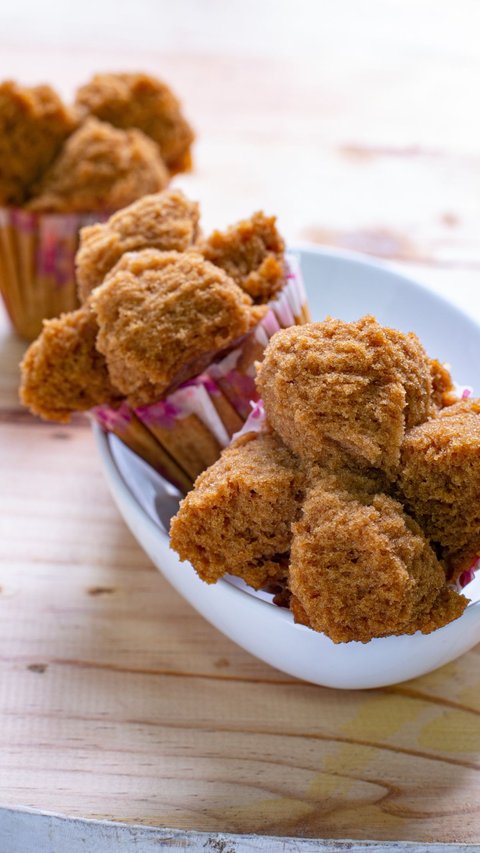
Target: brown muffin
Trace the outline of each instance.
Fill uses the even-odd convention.
[[[80,246],[76,256],[76,265],[79,295],[82,302],[87,298],[92,289],[99,285],[124,253],[149,247],[165,251],[175,250],[181,252],[197,241],[199,229],[199,203],[189,201],[180,190],[167,190],[162,193],[145,196],[132,204],[116,213],[105,224],[97,224],[83,228],[80,237]]]
[[[91,114],[119,128],[138,128],[157,143],[170,172],[174,173],[188,169],[191,163],[190,147],[195,136],[192,129],[182,114],[180,103],[166,84],[144,73],[104,73],[95,75],[92,80],[78,90],[76,100],[76,105],[82,115]]]
[[[27,351],[21,364],[21,382],[20,393],[21,401],[34,413],[45,419],[68,423],[73,412],[88,410],[96,405],[115,402],[121,396],[110,381],[104,356],[96,350],[95,342],[98,329],[95,316],[87,303],[78,310],[44,322],[43,332]]]
[[[43,176],[35,190],[35,197],[27,206],[30,210],[46,212],[79,212],[115,210],[128,204],[143,195],[160,191],[168,184],[169,176],[156,145],[139,130],[119,130],[91,117],[70,136],[56,160]]]
[[[262,212],[256,212],[251,217],[232,226],[224,232],[214,231],[202,245],[200,249],[205,258],[226,271],[229,276],[259,304],[264,304],[271,300],[285,283],[285,265],[284,258],[285,244],[276,227],[276,217],[268,217]]]
[[[304,480],[298,462],[274,434],[254,434],[250,433],[237,441],[223,452],[221,458],[198,478],[193,489],[182,502],[179,510],[171,524],[171,544],[183,560],[189,560],[203,580],[212,584],[227,572],[241,577],[251,586],[258,589],[273,579],[282,581],[286,575],[291,537],[291,524],[299,515]]]
[[[443,409],[437,418],[432,419],[408,432],[402,445],[402,464],[399,480],[399,486],[407,506],[431,540],[441,545],[454,577],[469,566],[480,550],[480,399],[462,401]]]
[[[353,641],[368,642],[371,638],[397,634],[411,634],[418,630],[428,633],[460,616],[468,601],[446,586],[444,570],[417,524],[406,515],[398,502],[383,494],[374,494],[370,482],[343,473],[320,479],[307,495],[301,520],[294,524],[289,579],[292,596],[291,606],[296,620],[328,635],[335,643]]]
[[[223,271],[209,263],[197,252],[161,252],[155,249],[145,249],[139,252],[126,253],[108,275],[103,284],[92,292],[91,299],[99,324],[98,349],[105,354],[112,382],[126,394],[131,405],[147,404],[159,399],[172,387],[201,372],[217,353],[245,334],[258,319],[257,309],[251,306],[251,301]]]
[[[51,164],[65,139],[74,130],[75,120],[72,112],[66,107],[53,89],[45,85],[29,88],[22,87],[10,80],[0,84],[0,205],[21,205],[29,194],[31,187]]]
[[[373,317],[366,316],[353,324],[333,319],[279,331],[269,342],[257,378],[257,385],[264,402],[269,422],[292,450],[303,458],[335,468],[354,463],[362,468],[373,466],[384,470],[388,476],[393,477],[399,464],[401,444],[406,426],[424,421],[431,409],[431,383],[429,362],[416,336],[403,334],[380,326]]]

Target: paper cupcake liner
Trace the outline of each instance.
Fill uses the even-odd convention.
[[[152,404],[133,409],[124,403],[118,408],[99,406],[92,410],[92,415],[105,431],[111,431],[184,493],[188,491],[199,474],[218,459],[222,449],[229,444],[234,434],[241,430],[259,396],[255,384],[255,362],[261,360],[268,341],[279,329],[306,322],[309,318],[304,285],[296,258],[289,256],[287,280],[283,290],[269,305],[270,310],[260,323],[231,351],[200,374],[184,383],[164,399]]]
[[[0,290],[14,329],[23,339],[32,340],[41,332],[43,319],[57,316],[63,312],[75,309],[78,305],[76,289],[74,257],[78,247],[79,231],[83,226],[104,220],[109,214],[90,213],[86,214],[55,214],[37,213],[15,208],[0,208]]]
[[[92,415],[105,431],[113,433],[184,493],[190,489],[196,477],[219,457],[221,450],[229,444],[233,433],[241,427],[242,420],[216,383],[207,374],[201,374],[179,388],[165,399],[152,404],[134,409],[123,403],[118,408],[99,406],[92,410]]]

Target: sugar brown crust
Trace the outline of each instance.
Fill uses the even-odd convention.
[[[99,285],[125,252],[136,251],[147,247],[167,251],[173,250],[181,252],[196,242],[199,232],[199,204],[191,201],[178,189],[170,189],[161,193],[145,196],[114,214],[107,222],[86,227],[82,229],[80,237],[80,246],[76,256],[76,268],[80,300],[84,301],[95,287]]]
[[[410,634],[418,630],[428,633],[460,616],[467,603],[466,599],[446,586],[445,572],[418,525],[406,515],[400,503],[386,495],[372,493],[371,484],[362,485],[361,478],[343,474],[321,478],[306,496],[301,520],[294,524],[289,575],[289,583],[292,594],[292,610],[297,620],[330,637],[336,643],[353,641],[367,642],[373,638],[395,634]]]
[[[223,232],[215,231],[200,245],[200,249],[205,258],[226,271],[229,276],[259,304],[264,304],[270,301],[285,284],[285,244],[276,227],[276,217],[268,217],[262,212],[256,212],[248,219],[240,221]]]
[[[432,419],[408,432],[402,445],[402,466],[398,484],[407,506],[431,540],[440,544],[455,576],[468,567],[476,555],[480,553],[480,399],[460,401],[443,409],[437,418]]]
[[[429,416],[431,409],[431,383],[428,359],[416,336],[403,334],[380,326],[373,317],[367,316],[353,324],[333,319],[279,331],[270,341],[257,376],[257,385],[264,402],[269,422],[290,448],[304,458],[333,468],[351,465],[352,460],[361,468],[373,466],[381,469],[394,478],[400,459],[400,448],[406,426],[422,422]]]
[[[31,210],[45,212],[69,212],[114,211],[146,194],[158,192],[168,185],[169,175],[155,143],[139,130],[120,130],[90,117],[69,137],[57,158],[34,189],[35,196],[27,206]]]
[[[95,345],[98,328],[95,316],[87,303],[78,310],[44,322],[43,331],[34,343],[30,345],[21,364],[21,377],[20,397],[23,404],[41,418],[67,423],[74,412],[85,411],[96,405],[116,402],[121,396],[110,381],[105,360],[102,354],[98,352]]]
[[[250,300],[224,272],[193,251],[182,253],[146,249],[124,254],[102,284],[92,292],[91,299],[99,325],[97,347],[105,355],[112,380],[134,406],[151,403],[161,398],[171,387],[201,372],[217,353],[245,334],[251,328],[253,311]]]
[[[73,112],[66,107],[58,95],[50,86],[44,85],[31,88],[23,87],[10,80],[0,84],[0,205],[21,205],[29,195],[32,186],[50,165],[59,151],[64,141],[74,130],[76,122]]]
[[[121,129],[139,128],[159,146],[163,158],[171,173],[184,171],[190,167],[191,161],[190,149],[194,138],[193,130],[183,115],[180,103],[171,90],[166,84],[144,73],[105,73],[96,75],[77,91],[76,106],[84,116],[90,114]]]
[[[434,405],[439,409],[452,404],[457,400],[453,381],[448,368],[436,359],[430,359],[432,383],[432,400]]]
[[[225,450],[220,459],[197,479],[195,487],[182,502],[180,508],[171,525],[171,544],[183,560],[189,560],[203,580],[212,584],[227,572],[241,577],[251,586],[257,589],[274,580],[282,582],[286,575],[291,538],[291,524],[298,516],[303,495],[304,476],[298,461],[274,434],[251,434],[238,440]]]

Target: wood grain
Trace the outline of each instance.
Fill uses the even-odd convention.
[[[357,839],[476,842],[480,840],[480,649],[412,683],[370,692],[341,692],[306,685],[265,666],[215,631],[167,586],[125,528],[106,490],[87,420],[80,417],[69,427],[41,424],[22,410],[17,400],[18,364],[24,346],[12,336],[2,315],[0,339],[0,803],[78,816],[203,831]],[[480,253],[480,126],[471,116],[479,82],[480,60],[467,19],[473,6],[466,0],[455,3],[455,20],[449,3],[372,3],[369,17],[351,0],[324,4],[304,3],[307,20],[300,24],[291,4],[280,2],[271,40],[259,47],[260,34],[269,32],[271,3],[256,6],[257,33],[253,34],[237,3],[229,4],[237,40],[224,28],[224,41],[210,24],[218,13],[220,30],[228,19],[217,3],[206,1],[201,15],[192,2],[182,30],[176,12],[161,32],[158,50],[144,27],[144,50],[130,39],[101,53],[94,34],[91,46],[68,35],[75,49],[41,31],[31,45],[0,32],[0,77],[61,79],[65,91],[100,67],[145,67],[174,81],[197,127],[196,171],[177,182],[202,202],[207,226],[224,224],[260,206],[277,213],[289,241],[309,240],[365,251],[396,263],[480,317],[479,285]],[[309,32],[308,14],[315,25],[315,40]]]

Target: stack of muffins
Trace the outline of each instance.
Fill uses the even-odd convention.
[[[480,554],[480,400],[456,400],[449,373],[437,362],[429,359],[416,336],[380,326],[372,316],[352,324],[333,319],[280,331],[268,344],[256,379],[267,417],[252,420],[216,463],[198,478],[192,491],[185,497],[171,526],[171,543],[182,559],[188,559],[205,582],[214,583],[226,573],[236,575],[256,589],[275,589],[277,603],[290,607],[296,621],[328,635],[334,642],[362,641],[393,634],[428,633],[459,617],[468,602],[453,586],[468,581]]]
[[[107,218],[110,214],[148,193],[160,191],[168,185],[171,175],[190,167],[193,132],[183,115],[178,101],[167,85],[144,74],[101,74],[79,89],[73,106],[66,106],[53,88],[44,85],[26,89],[9,80],[0,85],[0,289],[15,330],[30,341],[40,332],[42,319],[72,309],[76,304],[74,261],[80,226]]]
[[[82,229],[76,262],[81,308],[46,322],[40,336],[30,347],[23,361],[21,397],[34,413],[48,419],[67,421],[73,412],[90,410],[103,428],[112,432],[186,493],[199,473],[215,460],[248,416],[253,401],[258,398],[254,380],[255,362],[261,358],[270,337],[279,329],[308,320],[305,294],[296,260],[285,257],[285,247],[274,220],[260,212],[224,231],[202,238],[199,228],[199,207],[176,189],[149,195],[113,215],[108,221]]]

